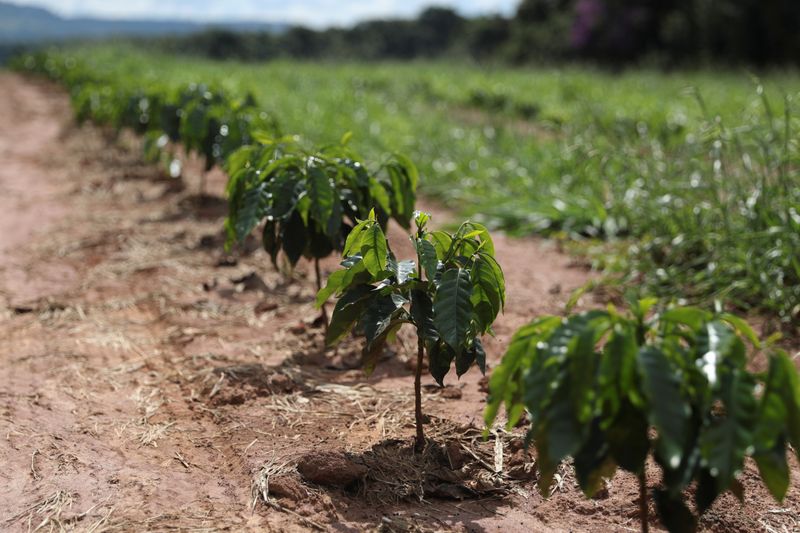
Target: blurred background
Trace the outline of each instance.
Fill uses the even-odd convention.
[[[800,2],[789,0],[523,0],[470,0],[440,1],[432,8],[423,0],[387,0],[371,2],[315,0],[292,2],[234,0],[225,2],[177,0],[164,1],[144,0],[125,2],[29,0],[12,3],[0,2],[0,46],[5,57],[20,46],[80,39],[135,38],[140,43],[170,51],[213,57],[256,61],[278,58],[410,59],[443,57],[516,64],[574,61],[588,61],[619,67],[636,63],[669,67],[704,64],[743,64],[757,66],[796,64],[800,55]]]

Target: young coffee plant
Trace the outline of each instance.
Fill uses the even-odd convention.
[[[399,154],[372,174],[343,143],[312,152],[306,151],[292,138],[274,140],[261,136],[258,144],[243,147],[229,158],[226,166],[230,179],[227,187],[229,214],[226,223],[229,245],[248,236],[254,228],[264,221],[262,243],[276,267],[281,251],[292,267],[303,257],[314,260],[318,290],[322,287],[318,260],[343,249],[346,238],[358,220],[367,217],[371,206],[377,206],[378,218],[384,227],[390,216],[406,229],[410,226],[416,197],[418,174],[412,162]]]
[[[729,491],[743,499],[743,489],[737,478],[746,457],[752,456],[770,493],[781,502],[790,483],[786,455],[788,442],[800,454],[800,380],[791,359],[779,349],[767,352],[768,371],[750,373],[744,339],[760,348],[759,340],[744,321],[730,314],[717,314],[685,306],[654,314],[650,312],[656,301],[651,299],[633,304],[629,315],[613,309],[586,312],[565,318],[550,316],[538,319],[517,331],[500,366],[492,373],[486,422],[491,427],[501,405],[505,405],[509,426],[516,425],[526,410],[532,420],[527,438],[536,448],[540,473],[539,488],[546,496],[559,463],[572,456],[578,482],[586,496],[592,496],[619,467],[638,475],[640,487],[640,518],[643,532],[648,530],[646,461],[651,455],[663,472],[663,488],[653,492],[661,520],[670,531],[693,531],[698,520],[684,502],[684,491],[693,483],[695,509],[701,515],[722,492]]]
[[[328,345],[335,344],[354,329],[365,338],[362,361],[368,373],[374,368],[386,343],[392,341],[403,324],[415,326],[418,342],[415,387],[416,448],[421,451],[425,446],[421,405],[421,375],[426,352],[430,373],[441,386],[453,363],[460,378],[474,363],[485,373],[485,354],[480,338],[483,334],[492,333],[492,324],[505,303],[505,285],[503,273],[494,256],[494,246],[486,227],[465,221],[454,235],[443,231],[427,232],[429,215],[418,212],[415,216],[417,231],[411,237],[416,253],[416,260],[398,260],[392,252],[374,212],[354,227],[345,244],[343,268],[331,275],[325,288],[318,293],[317,302],[321,306],[332,294],[338,297],[327,336]]]

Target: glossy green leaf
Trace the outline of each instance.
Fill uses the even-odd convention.
[[[471,325],[472,307],[470,299],[472,291],[472,286],[469,272],[464,269],[458,268],[445,271],[442,277],[441,282],[433,302],[433,311],[434,323],[442,339],[457,353],[461,351],[466,340],[466,335]]]
[[[387,265],[388,249],[385,236],[383,232],[378,224],[372,224],[364,229],[361,246],[362,260],[367,270],[375,277],[376,277],[386,270]]]

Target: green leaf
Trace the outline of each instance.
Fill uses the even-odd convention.
[[[294,211],[287,221],[282,226],[281,235],[281,239],[284,252],[291,265],[295,265],[302,256],[306,246],[308,238],[306,228],[300,215],[297,211]]]
[[[475,363],[476,353],[471,347],[470,349],[461,351],[456,354],[455,362],[456,370],[457,375],[459,378],[468,371],[471,366]]]
[[[338,292],[342,287],[342,283],[345,279],[347,275],[347,270],[338,270],[332,273],[331,273],[327,280],[326,285],[317,294],[315,302],[317,308],[320,308],[330,297]]]
[[[310,213],[317,222],[325,231],[329,237],[337,236],[341,222],[341,209],[338,202],[336,192],[330,179],[323,169],[313,166],[307,169],[308,175],[308,196],[310,200]],[[333,215],[338,213],[338,217]]]
[[[650,444],[648,435],[649,425],[645,415],[634,407],[629,401],[625,400],[620,405],[613,421],[605,432],[611,455],[620,467],[635,474],[641,472],[650,450]]]
[[[481,249],[489,255],[494,256],[495,254],[495,248],[489,232],[487,228],[481,224],[470,221],[463,224],[457,234],[462,236],[465,239],[478,239],[482,244]]]
[[[455,357],[455,353],[450,346],[440,341],[436,341],[427,343],[427,348],[429,364],[429,371],[432,376],[440,386],[444,386],[443,380],[450,369],[452,362]]]
[[[753,457],[758,467],[760,475],[771,494],[778,502],[782,502],[788,490],[790,479],[789,467],[786,458],[786,447],[785,443],[782,439],[775,443],[772,449],[757,451]]]
[[[771,366],[774,360],[775,372],[779,378],[779,385],[777,392],[783,401],[786,411],[786,430],[788,438],[800,461],[800,379],[797,371],[792,361],[785,352],[779,351],[771,357]]]
[[[378,181],[371,177],[369,179],[369,193],[372,199],[372,203],[383,212],[388,214],[391,213],[391,201],[389,195],[386,190]]]
[[[753,395],[754,385],[752,378],[746,373],[737,369],[721,377],[721,392],[720,396],[725,408],[724,416],[717,417],[708,428],[700,433],[699,444],[705,464],[716,481],[718,494],[728,488],[742,467],[744,457],[753,440],[753,429],[757,408],[756,401]]]
[[[401,285],[405,283],[410,279],[415,276],[416,266],[415,262],[410,260],[397,261],[393,256],[389,255],[387,262],[387,266],[389,270],[397,279],[397,284]]]
[[[745,320],[735,315],[728,313],[722,313],[720,318],[735,328],[738,333],[746,338],[751,342],[753,346],[757,348],[761,346],[761,343],[756,333]]]
[[[263,209],[262,211],[264,189],[263,184],[256,184],[248,187],[242,192],[236,196],[235,205],[231,214],[234,221],[234,226],[236,238],[240,242],[244,240],[259,223],[263,215]]]
[[[738,368],[746,363],[745,348],[741,340],[726,323],[718,321],[713,321],[704,324],[700,330],[696,339],[698,366],[712,388],[716,387],[718,381],[724,366],[732,365]]]
[[[576,477],[583,492],[588,498],[594,496],[603,486],[602,479],[613,477],[617,467],[609,451],[609,446],[604,433],[601,429],[599,419],[595,419],[592,423],[587,439],[582,443],[579,450],[574,456],[574,464]]]
[[[445,270],[433,302],[433,311],[434,323],[442,339],[457,353],[461,351],[466,341],[466,336],[470,326],[472,311],[472,305],[470,299],[472,288],[469,272],[461,268]]]
[[[521,399],[523,380],[523,373],[529,368],[533,367],[533,359],[536,354],[536,346],[543,337],[561,324],[561,318],[556,316],[546,316],[532,322],[521,328],[515,333],[501,362],[492,372],[489,383],[489,393],[484,418],[487,426],[491,427],[497,416],[501,404],[505,405],[508,412],[508,421],[509,427],[513,427],[518,421],[522,413]]]
[[[278,228],[276,223],[271,221],[267,221],[264,226],[262,236],[262,244],[265,250],[270,256],[272,264],[277,267],[277,259],[281,244],[279,237],[277,233]]]
[[[487,374],[486,373],[486,354],[482,342],[479,338],[475,338],[471,349],[475,354],[475,361],[483,375]]]
[[[356,254],[360,254],[364,237],[364,230],[371,226],[374,222],[367,220],[363,221],[360,221],[351,231],[348,236],[342,253],[343,257],[349,257]]]
[[[435,231],[427,234],[426,237],[433,245],[436,251],[437,256],[439,260],[444,260],[452,244],[452,237],[447,232],[441,231]]]
[[[267,182],[267,194],[270,199],[266,210],[266,214],[274,219],[282,219],[286,217],[295,209],[298,199],[298,195],[296,189],[298,185],[296,174],[284,173],[273,177],[271,181]]]
[[[603,356],[600,361],[598,379],[599,393],[607,404],[613,417],[627,395],[634,392],[635,386],[637,347],[634,328],[627,324],[619,324],[614,327],[613,334],[603,349]]]
[[[377,278],[380,274],[386,270],[387,264],[388,249],[385,235],[378,224],[374,223],[363,231],[363,237],[361,249],[362,259],[367,270],[372,276]]]
[[[369,303],[370,297],[375,294],[373,287],[368,285],[358,285],[346,291],[336,303],[328,329],[326,340],[326,344],[330,346],[342,339],[354,326]]]
[[[424,269],[428,280],[432,280],[435,278],[439,262],[438,259],[436,249],[429,241],[422,239],[416,239],[415,243],[418,256],[422,266]]]
[[[385,330],[376,338],[371,342],[367,343],[362,351],[362,366],[365,373],[369,375],[373,372],[379,357],[389,339],[393,337],[403,324],[402,320],[396,320],[391,322]]]
[[[699,330],[701,326],[711,318],[711,313],[701,309],[693,307],[677,307],[664,312],[661,317],[664,321],[674,322],[687,325],[693,330]]]
[[[687,425],[689,414],[689,407],[681,393],[679,379],[676,372],[663,352],[653,346],[644,346],[638,352],[638,366],[642,381],[643,391],[648,402],[649,421],[658,430],[658,446],[667,467],[674,469],[680,466],[688,430]]]
[[[439,337],[433,321],[433,305],[430,296],[426,293],[420,290],[411,290],[411,306],[410,308],[411,316],[418,330],[418,335],[421,334],[424,339],[428,341],[437,341]]]
[[[504,279],[501,271],[488,258],[481,256],[474,260],[470,272],[474,288],[472,298],[472,302],[484,327],[479,329],[483,330],[490,326],[503,307],[505,287]],[[488,306],[479,306],[484,301]]]
[[[370,298],[360,318],[360,323],[364,330],[365,336],[369,345],[371,343],[386,331],[395,315],[398,310],[401,309],[405,301],[402,297],[394,294],[386,296],[375,296]]]
[[[581,427],[575,419],[572,411],[570,399],[570,392],[568,384],[563,384],[554,392],[551,404],[542,414],[539,423],[534,418],[534,437],[538,454],[540,477],[538,483],[540,492],[547,496],[557,468],[561,461],[577,452],[581,444],[583,437]]]

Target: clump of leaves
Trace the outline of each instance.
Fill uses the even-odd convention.
[[[416,447],[420,451],[425,443],[422,422],[421,399],[421,375],[426,352],[430,373],[441,386],[453,363],[459,377],[475,364],[485,373],[485,354],[480,337],[492,331],[492,324],[505,303],[505,284],[502,270],[495,258],[492,239],[484,226],[471,222],[464,222],[455,233],[427,230],[428,215],[417,212],[414,219],[417,229],[411,240],[416,251],[416,260],[398,260],[392,252],[375,214],[371,212],[369,217],[356,225],[345,243],[343,269],[331,274],[325,288],[318,293],[317,302],[321,306],[332,294],[338,297],[327,336],[327,344],[335,344],[354,329],[365,338],[363,364],[368,373],[374,368],[385,345],[394,339],[399,329],[405,324],[411,324],[416,330],[418,345],[415,385]]]
[[[641,529],[647,531],[646,459],[651,455],[663,472],[663,489],[655,490],[655,499],[663,524],[671,531],[693,531],[698,521],[684,502],[684,490],[694,482],[696,511],[701,515],[720,494],[728,490],[743,499],[743,489],[737,478],[746,456],[753,458],[770,493],[781,502],[790,482],[786,458],[787,442],[800,454],[800,380],[791,359],[782,350],[767,351],[768,371],[756,373],[748,371],[745,338],[756,347],[762,346],[749,325],[732,314],[716,314],[696,308],[681,307],[654,314],[650,312],[656,301],[648,298],[633,305],[629,314],[622,314],[612,307],[605,311],[591,311],[564,318],[552,316],[540,318],[517,331],[501,364],[492,374],[486,424],[494,423],[501,405],[505,405],[510,426],[516,425],[525,410],[533,418],[528,437],[537,450],[541,490],[546,496],[559,463],[571,455],[578,481],[586,496],[594,495],[604,478],[612,478],[618,466],[639,476]]]
[[[315,261],[318,290],[321,286],[318,260],[343,249],[346,238],[358,220],[368,216],[371,206],[377,206],[378,219],[383,226],[392,218],[405,228],[409,228],[415,203],[418,174],[413,162],[398,154],[372,173],[346,145],[346,138],[339,144],[325,147],[317,151],[307,151],[293,138],[272,139],[261,135],[258,143],[243,147],[228,159],[226,169],[230,177],[227,189],[229,213],[225,223],[228,236],[228,246],[245,238],[263,221],[262,243],[275,265],[281,252],[293,267],[302,256]]]

